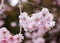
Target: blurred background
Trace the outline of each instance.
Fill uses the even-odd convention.
[[[23,0],[25,1],[29,1],[25,3],[24,1],[22,4],[22,12],[26,12],[30,15],[33,13],[39,12],[41,9],[45,7],[49,9],[52,14],[53,12],[54,18],[54,19],[56,22],[56,24],[54,28],[52,29],[50,30],[52,31],[50,31],[46,33],[45,32],[44,38],[46,39],[45,43],[60,43],[60,0]],[[0,8],[0,28],[3,27],[7,27],[8,30],[13,34],[18,34],[19,32],[19,17],[18,19],[19,13],[19,8],[18,4],[14,7],[13,7],[9,4],[8,0],[5,0],[4,3],[5,3],[4,8],[3,6],[1,10]],[[30,38],[29,41],[28,38],[25,37],[25,41],[24,39],[22,43],[28,43],[32,43]],[[24,29],[22,32],[23,36],[24,34]],[[1,2],[1,0],[0,0],[0,4]],[[26,41],[28,40],[28,42]]]

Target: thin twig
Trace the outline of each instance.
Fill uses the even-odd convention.
[[[22,8],[21,1],[21,0],[19,0],[19,4],[20,14],[22,13],[22,9],[21,6]]]
[[[26,2],[29,4],[32,4],[30,5],[36,6],[40,8],[45,8],[42,6],[40,6],[30,2]]]
[[[19,5],[20,15],[22,12],[22,7],[21,9],[22,4],[21,6],[21,0],[19,0]],[[22,31],[22,27],[20,25],[20,35]]]
[[[45,8],[47,7],[40,6],[30,2],[27,2],[27,3],[40,8]],[[51,11],[50,8],[49,11]]]

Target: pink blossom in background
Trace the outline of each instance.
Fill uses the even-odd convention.
[[[45,39],[39,37],[35,39],[32,39],[33,43],[45,43]]]
[[[0,26],[1,28],[4,24],[4,21],[2,20],[0,20]]]
[[[17,25],[17,23],[15,22],[11,22],[10,26],[11,24],[11,27],[16,27]]]
[[[32,37],[32,34],[29,32],[25,32],[25,37],[30,38]]]
[[[49,42],[51,43],[57,43],[55,39],[54,39]]]
[[[33,32],[32,35],[32,39],[38,37],[37,32]]]
[[[39,37],[43,37],[46,31],[45,31],[41,29],[42,30],[38,30],[37,32],[37,34]]]
[[[57,0],[58,4],[59,7],[60,5],[60,0]]]
[[[53,1],[52,5],[53,3],[53,5],[57,5],[56,1]]]
[[[58,6],[56,5],[60,6],[60,0],[53,0],[53,5],[55,5]]]
[[[27,40],[23,43],[32,43],[32,41],[31,40]]]

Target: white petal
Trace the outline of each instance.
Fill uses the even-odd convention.
[[[20,0],[9,0],[10,5],[13,7],[17,5],[19,1]]]
[[[42,11],[42,13],[49,14],[49,10],[47,8],[43,8]]]

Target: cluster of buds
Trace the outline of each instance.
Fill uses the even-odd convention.
[[[13,36],[5,27],[1,27],[3,28],[0,28],[0,43],[18,43],[22,42],[23,37],[22,34],[17,34]]]

